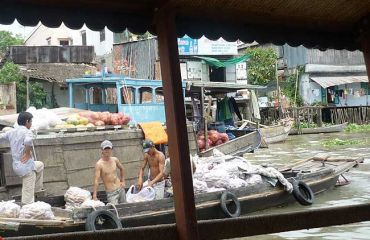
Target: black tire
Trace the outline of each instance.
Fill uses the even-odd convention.
[[[238,199],[233,193],[225,191],[225,192],[222,193],[220,200],[220,205],[222,210],[228,218],[235,218],[240,216],[241,212],[241,208],[240,203]],[[227,199],[231,199],[235,206],[235,210],[232,214],[228,208]]]
[[[122,228],[122,225],[119,219],[112,212],[105,210],[96,210],[98,211],[94,211],[88,215],[85,224],[85,230],[90,231],[94,231],[110,229],[118,229]],[[101,221],[104,223],[100,224],[97,224],[97,221]]]
[[[310,187],[305,183],[303,181],[300,181],[293,183],[293,195],[294,197],[300,204],[305,206],[312,205],[314,201],[314,194]]]

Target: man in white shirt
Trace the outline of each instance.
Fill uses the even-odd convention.
[[[32,121],[33,115],[27,112],[20,112],[17,120],[19,127],[13,130],[0,134],[0,141],[6,140],[9,141],[13,161],[12,166],[15,174],[22,178],[22,204],[29,204],[34,202],[34,197],[35,191],[39,192],[43,190],[43,175],[44,165],[42,162],[34,160],[32,152],[33,141],[33,137],[32,133],[30,129],[32,125]]]

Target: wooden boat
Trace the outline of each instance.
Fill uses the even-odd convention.
[[[343,174],[363,161],[363,158],[336,157],[322,158],[313,157],[283,168],[279,170],[290,182],[303,181],[308,185],[314,194],[317,194],[333,188],[337,183],[339,176]],[[91,210],[79,211],[73,213],[59,208],[54,208],[54,213],[57,218],[56,220],[38,220],[12,219],[0,218],[0,226],[2,230],[1,236],[5,237],[68,232],[85,230],[85,224],[83,220],[79,219]],[[171,223],[175,222],[174,207],[172,198],[164,199],[138,203],[128,203],[116,205],[117,212],[124,227],[130,227]],[[228,191],[233,193],[237,198],[240,204],[240,211],[242,215],[252,212],[296,201],[291,193],[286,192],[279,183],[275,187],[266,181],[260,183]],[[224,191],[205,193],[195,195],[195,199],[197,215],[197,220],[225,218],[225,214],[220,207],[220,198]],[[42,198],[37,200],[48,202],[56,207],[60,207],[65,204],[63,196]],[[104,196],[97,196],[101,199]],[[108,209],[115,212],[112,208]]]
[[[243,154],[248,152],[252,152],[257,148],[258,148],[261,142],[261,136],[258,131],[252,131],[244,135],[238,136],[234,139],[226,142],[217,146],[210,148],[205,151],[199,153],[199,156],[206,157],[210,156],[213,154],[213,150],[216,149],[226,155],[242,156]]]
[[[303,128],[299,129],[293,128],[290,130],[289,135],[306,134],[312,134],[323,133],[340,132],[344,130],[347,127],[348,123],[344,123],[340,124],[321,127],[309,128]]]
[[[270,144],[275,143],[282,142],[286,140],[291,130],[293,123],[293,121],[287,121],[285,123],[273,126],[264,127],[259,130],[261,131],[264,141],[267,143],[265,144]]]
[[[260,124],[259,125],[260,129],[256,130],[257,124],[251,121],[245,121],[244,126],[246,129],[255,130],[259,131],[262,137],[262,140],[260,146],[261,148],[268,147],[269,144],[271,144],[285,141],[287,139],[293,125],[293,121],[289,119],[285,119],[287,120],[282,120],[282,122],[276,125],[269,126]],[[245,125],[247,124],[251,124],[249,126]]]

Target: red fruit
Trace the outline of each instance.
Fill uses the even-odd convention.
[[[95,122],[95,126],[104,126],[105,124],[103,121],[99,120]]]
[[[216,146],[219,145],[223,143],[222,140],[218,140],[215,144]]]
[[[205,148],[205,141],[203,140],[197,140],[198,147],[201,148],[199,149]]]

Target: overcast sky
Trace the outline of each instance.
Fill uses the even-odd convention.
[[[1,25],[0,23],[0,31],[7,31],[11,32],[15,35],[16,34],[20,34],[24,39],[30,34],[34,27],[25,27],[21,25],[15,20],[12,25]]]

